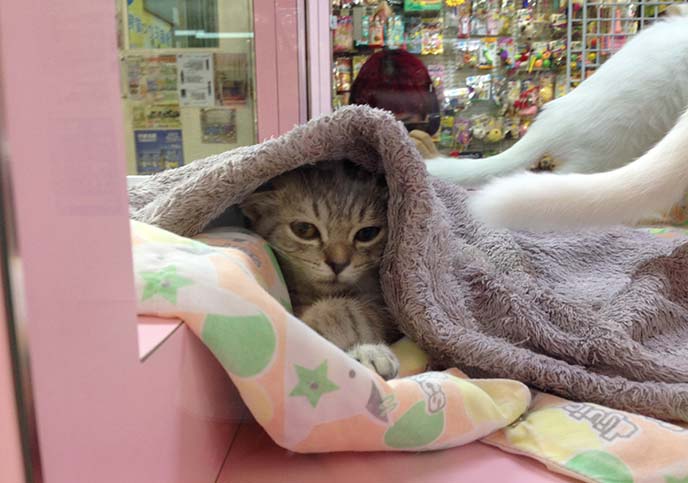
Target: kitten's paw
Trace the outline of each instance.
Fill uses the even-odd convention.
[[[385,379],[392,379],[398,375],[400,364],[398,359],[389,347],[383,344],[361,344],[354,347],[348,351],[349,355],[360,363],[376,372]]]

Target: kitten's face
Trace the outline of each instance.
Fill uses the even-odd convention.
[[[289,282],[310,287],[320,293],[331,294],[358,289],[372,277],[376,277],[387,234],[386,210],[387,190],[380,178],[346,162],[327,162],[293,171],[271,181],[271,188],[252,194],[240,207],[251,221],[253,229],[267,240],[276,251]]]

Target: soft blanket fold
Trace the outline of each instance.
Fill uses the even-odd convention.
[[[684,240],[662,240],[632,229],[567,233],[535,234],[492,229],[479,224],[467,211],[465,190],[429,176],[423,162],[402,125],[382,111],[354,105],[315,120],[276,139],[203,159],[178,169],[160,173],[130,190],[131,217],[185,236],[194,236],[230,207],[271,178],[306,163],[347,158],[386,175],[389,188],[389,239],[381,272],[384,296],[403,330],[441,365],[455,365],[475,375],[511,378],[563,396],[664,418],[688,421],[688,251]]]

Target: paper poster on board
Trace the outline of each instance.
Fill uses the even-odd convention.
[[[201,110],[201,121],[202,143],[212,143],[237,144],[236,113],[236,109],[220,108],[207,108]]]
[[[176,104],[142,103],[132,106],[132,120],[134,129],[169,128],[181,128],[180,111],[180,106]]]
[[[176,55],[151,55],[149,56],[133,56],[126,58],[125,62],[127,74],[128,95],[131,100],[153,103],[178,104],[177,73]]]
[[[217,97],[221,105],[236,105],[245,104],[247,100],[249,89],[249,70],[248,55],[244,53],[215,53],[214,58],[215,80],[215,88]]]
[[[182,130],[134,130],[135,142],[137,174],[150,174],[169,169],[180,167],[184,164],[183,153]]]
[[[213,81],[213,54],[177,54],[177,78],[178,84],[179,100],[182,106],[213,106],[215,102],[215,97]]]

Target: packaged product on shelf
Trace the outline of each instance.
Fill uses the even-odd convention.
[[[567,18],[566,14],[562,13],[555,13],[550,15],[550,28],[553,36],[560,37],[566,34],[567,28]]]
[[[455,118],[454,113],[450,111],[442,115],[440,125],[439,144],[441,148],[452,148],[454,145],[454,126]]]
[[[471,18],[471,22],[470,27],[471,35],[478,36],[483,36],[487,35],[487,25],[485,17],[476,15]]]
[[[471,21],[470,10],[469,5],[466,3],[460,7],[458,11],[459,15],[458,24],[458,38],[466,38],[470,37],[471,33]]]
[[[468,40],[463,39],[459,39],[454,42],[454,49],[457,69],[461,69],[465,67],[468,62],[467,58],[468,54]]]
[[[357,55],[352,57],[352,83],[356,79],[362,67],[368,59],[370,57],[367,55]]]
[[[479,16],[483,17],[486,16],[489,8],[489,4],[488,0],[471,0],[471,12],[473,16]]]
[[[465,67],[472,68],[478,65],[479,54],[482,43],[480,39],[472,39],[468,40],[458,40],[456,44],[457,62],[457,68],[461,68]]]
[[[522,83],[522,91],[518,99],[515,103],[514,106],[518,115],[522,118],[526,117],[529,118],[534,118],[538,111],[538,102],[539,98],[538,91],[538,86],[533,80],[524,80]]]
[[[551,67],[551,53],[549,50],[549,43],[544,41],[532,42],[528,68],[528,72],[532,72],[534,70],[540,70]]]
[[[442,6],[442,0],[404,0],[404,10],[410,12],[438,10],[441,10]]]
[[[515,59],[516,54],[516,50],[515,46],[514,39],[510,37],[503,37],[498,40],[497,47],[498,56],[503,67],[509,68],[513,67]]]
[[[566,58],[566,40],[562,39],[557,39],[559,40],[554,40],[549,43],[549,50],[551,53],[551,63],[552,67],[557,68],[565,66]]]
[[[533,24],[533,20],[531,10],[526,8],[516,10],[516,22],[517,30],[520,36],[525,39],[532,39],[535,35],[535,28]]]
[[[369,41],[368,45],[372,47],[380,47],[384,46],[385,42],[384,33],[384,24],[380,18],[376,16],[372,18],[370,22],[369,33]]]
[[[397,49],[403,46],[404,42],[404,21],[403,17],[399,15],[388,17],[387,24],[386,44],[389,49]]]
[[[567,92],[566,79],[566,75],[557,75],[555,81],[555,99],[558,98],[563,97]]]
[[[554,92],[555,78],[554,74],[550,73],[540,75],[539,90],[539,105],[540,107],[550,101],[554,98]]]
[[[421,55],[439,55],[443,53],[443,30],[442,21],[439,17],[432,19],[423,19],[422,36]]]
[[[488,75],[484,75],[470,76],[466,78],[466,86],[471,90],[473,94],[473,98],[477,100],[489,100],[491,95],[491,77],[488,73]]]
[[[431,64],[427,66],[428,72],[435,88],[438,99],[442,103],[444,96],[445,72],[445,66],[441,64]]]
[[[485,142],[492,143],[497,143],[503,140],[505,135],[503,127],[503,122],[502,118],[489,117],[487,125],[487,130],[484,138]]]
[[[495,104],[499,109],[500,114],[502,115],[506,112],[508,105],[506,100],[507,88],[507,80],[505,76],[501,74],[493,74],[491,80],[491,98]]]
[[[486,114],[480,114],[472,117],[471,120],[471,133],[473,138],[480,140],[484,140],[488,133],[488,128],[490,120],[490,116]]]
[[[338,17],[336,28],[334,32],[333,47],[333,52],[345,52],[353,50],[354,46],[353,33],[353,22],[351,16]]]
[[[507,111],[513,111],[516,103],[519,99],[521,94],[522,88],[520,80],[508,80],[506,90],[505,102],[507,106]]]
[[[351,9],[351,14],[353,25],[353,33],[354,45],[364,47],[368,45],[370,36],[371,19],[375,12],[376,8],[358,4]]]
[[[445,102],[455,110],[457,111],[464,110],[469,106],[472,94],[469,88],[465,87],[459,87],[457,88],[445,89],[444,93],[445,97]]]
[[[514,5],[513,0],[503,0],[498,16],[498,34],[505,36],[513,35],[513,21],[515,17],[515,9]]]
[[[444,24],[445,28],[455,29],[454,28],[458,29],[459,25],[459,12],[457,8],[454,8],[447,4],[447,8],[444,9]]]
[[[504,118],[504,131],[506,139],[517,140],[520,136],[519,130],[520,122],[520,118],[517,116],[508,116]]]
[[[370,39],[370,15],[364,15],[361,19],[361,35],[360,40],[357,40],[357,45],[364,46],[368,46]]]
[[[487,70],[492,69],[496,66],[497,52],[497,38],[486,38],[482,40],[481,47],[479,53],[478,68],[482,70]]]
[[[468,147],[471,142],[471,119],[460,117],[455,120],[454,135],[455,141],[459,150],[464,151]]]
[[[501,28],[501,20],[499,12],[491,9],[487,12],[486,17],[486,35],[499,35]]]
[[[335,60],[335,85],[338,93],[349,92],[351,88],[352,76],[352,59],[349,57],[340,57]]]
[[[487,20],[489,5],[487,0],[472,0],[471,7],[471,24],[470,28],[472,36],[483,36],[487,35]]]
[[[422,52],[423,44],[423,24],[420,18],[416,17],[406,17],[407,35],[407,49],[409,53],[419,54]]]

